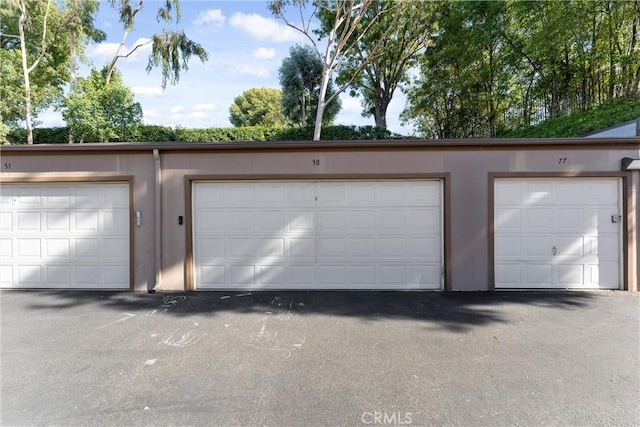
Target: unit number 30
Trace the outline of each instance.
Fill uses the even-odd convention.
[[[313,159],[312,162],[313,166],[319,166],[320,164],[320,159]]]

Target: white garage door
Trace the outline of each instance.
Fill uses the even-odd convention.
[[[621,182],[616,178],[564,178],[560,179],[497,179],[494,187],[495,288],[584,288],[617,289],[621,287],[621,235],[622,231]]]
[[[349,182],[326,181],[319,182],[195,182],[193,190],[193,239],[195,288],[202,289],[440,289],[442,285],[441,181],[372,181]]]
[[[130,289],[129,258],[129,185],[125,183],[58,183],[52,184],[2,184],[0,191],[0,285],[4,288],[71,288]]]

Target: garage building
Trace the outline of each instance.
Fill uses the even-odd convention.
[[[111,144],[2,146],[0,182],[0,286],[4,288],[43,288],[161,290],[352,289],[387,290],[614,289],[637,291],[640,279],[638,241],[640,170],[640,139],[574,139],[438,141],[425,140],[324,142]]]

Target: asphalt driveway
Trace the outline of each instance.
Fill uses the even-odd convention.
[[[1,425],[313,425],[467,425],[640,425],[640,295],[626,292],[415,293],[411,292],[255,292],[154,294],[56,291],[4,291],[0,293]]]

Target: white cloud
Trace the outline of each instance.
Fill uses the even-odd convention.
[[[275,42],[293,42],[300,41],[304,38],[301,33],[285,25],[280,23],[273,19],[267,18],[255,13],[249,14],[238,12],[231,17],[229,22],[234,27],[251,35],[259,40],[265,40]]]
[[[131,89],[135,95],[146,96],[162,96],[164,93],[162,87],[156,86],[135,86]]]
[[[212,111],[217,110],[217,107],[213,104],[197,104],[193,106],[193,110],[196,111]]]
[[[236,66],[237,72],[241,74],[252,75],[258,77],[264,78],[269,77],[270,73],[264,66],[260,65],[242,64]]]
[[[177,105],[179,106],[175,106],[169,111],[173,114],[179,114],[184,112],[185,110],[183,106]]]
[[[93,59],[104,60],[111,60],[115,54],[119,46],[119,43],[112,43],[104,42],[91,46],[88,50],[88,56]],[[150,53],[152,46],[150,42],[151,40],[147,38],[140,38],[129,46],[124,45],[119,54],[125,55],[132,51],[136,46],[141,45],[131,56],[125,59],[134,61],[139,60]]]
[[[205,119],[209,117],[209,114],[205,113],[201,111],[193,111],[189,116],[190,118],[199,119]]]
[[[145,110],[143,111],[144,115],[144,119],[153,118],[161,117],[161,115],[158,111],[154,110]]]
[[[201,12],[198,16],[192,23],[197,26],[208,25],[210,24],[212,28],[221,28],[225,22],[226,18],[220,9],[212,9],[205,11]]]
[[[275,49],[271,48],[267,48],[261,47],[252,52],[252,54],[255,58],[260,59],[271,59],[275,57],[276,53]]]

